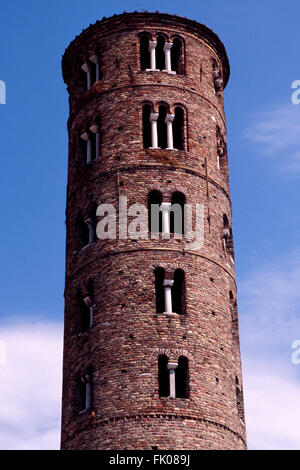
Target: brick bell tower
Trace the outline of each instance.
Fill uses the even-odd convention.
[[[229,64],[225,49],[219,38],[204,25],[175,15],[141,12],[133,12],[102,19],[78,35],[65,52],[62,64],[63,74],[70,96],[68,180],[66,222],[67,226],[62,430],[62,449],[187,449],[246,449],[246,440],[239,341],[234,257],[231,222],[232,218],[229,188],[223,90],[229,78]],[[160,208],[159,222],[149,221],[146,238],[129,237],[118,231],[119,223],[126,223],[119,215],[120,196],[128,207],[128,226],[134,218],[129,208],[135,204]],[[185,230],[174,216],[171,206],[176,204],[185,212],[185,204],[203,207],[202,228],[204,243],[195,250],[185,236]],[[99,239],[95,228],[103,218],[96,208],[107,203],[116,209],[117,238]]]

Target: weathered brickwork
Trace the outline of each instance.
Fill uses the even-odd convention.
[[[67,230],[62,435],[62,449],[241,449],[246,449],[246,438],[243,414],[242,381],[236,307],[235,260],[226,247],[223,235],[225,213],[231,229],[231,213],[226,146],[226,127],[222,92],[215,92],[212,62],[216,61],[226,86],[229,75],[229,64],[223,44],[213,32],[203,25],[172,15],[145,12],[119,15],[96,23],[76,37],[63,57],[63,73],[70,95],[68,188],[67,193]],[[147,205],[148,195],[152,190],[159,190],[167,200],[173,192],[179,191],[185,195],[187,204],[204,204],[204,247],[193,252],[187,240],[163,240],[98,240],[83,248],[78,245],[77,221],[79,212],[86,218],[95,206],[108,202],[118,208],[120,195],[128,197],[128,206],[139,203]],[[184,150],[143,149],[142,105],[151,102],[155,112],[161,103],[168,103],[171,114],[177,104],[184,109]],[[170,74],[160,71],[142,71],[140,65],[140,34],[148,31],[154,40],[158,34],[166,34],[168,41],[179,36],[183,42],[184,74]],[[159,266],[171,271],[180,268],[185,272],[185,315],[170,316],[156,313],[154,270]],[[177,361],[181,355],[189,359],[189,398],[160,397],[158,387],[158,357],[165,353],[171,361]],[[78,333],[78,288],[86,297],[89,279],[93,281],[93,326]],[[80,136],[96,122],[100,123],[101,156],[87,166]],[[92,407],[81,414],[76,407],[76,389],[79,377],[89,368],[93,370]],[[82,81],[81,66],[94,50],[100,56],[101,78],[87,92]],[[221,145],[225,151],[222,164],[218,163],[218,149]],[[237,382],[240,391],[238,407],[237,396]]]

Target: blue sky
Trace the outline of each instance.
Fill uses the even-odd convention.
[[[6,364],[0,364],[0,449],[36,449],[59,448],[61,349],[63,306],[65,234],[64,218],[66,185],[68,95],[61,76],[61,56],[72,39],[91,23],[105,16],[142,9],[173,13],[204,23],[217,33],[226,46],[231,66],[231,76],[225,92],[231,191],[233,207],[236,265],[239,290],[239,310],[248,439],[250,448],[300,448],[299,432],[300,412],[300,367],[291,363],[291,343],[300,337],[300,243],[299,239],[300,167],[300,106],[291,103],[292,82],[300,78],[299,44],[300,40],[300,1],[263,1],[241,2],[237,0],[216,1],[129,1],[125,3],[115,0],[109,2],[68,0],[45,2],[29,1],[10,1],[1,7],[0,80],[5,81],[7,88],[7,105],[0,105],[0,137],[1,170],[0,174],[2,229],[0,233],[1,265],[0,341],[6,342]]]

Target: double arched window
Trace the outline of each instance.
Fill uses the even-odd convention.
[[[162,193],[156,190],[152,190],[148,196],[148,223],[150,233],[178,234],[183,235],[185,232],[185,207],[186,199],[184,194],[178,191],[172,193],[170,202],[162,202],[163,198]]]
[[[101,72],[100,55],[99,51],[93,51],[88,54],[80,68],[83,87],[84,89],[89,90],[97,81],[101,80]]]
[[[156,305],[156,313],[174,314],[183,315],[186,313],[185,298],[185,276],[184,271],[177,268],[173,274],[166,273],[164,269],[158,266],[154,271],[155,277]]]
[[[158,371],[159,393],[159,397],[185,398],[189,398],[189,368],[188,359],[184,356],[180,356],[177,362],[171,362],[166,355],[160,355],[158,358]]]
[[[83,158],[87,164],[91,164],[95,160],[99,158],[101,154],[101,137],[100,118],[98,115],[94,120],[91,125],[87,126],[85,130],[80,132],[80,138],[82,149]]]

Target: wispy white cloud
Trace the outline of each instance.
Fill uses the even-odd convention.
[[[5,344],[6,359],[5,364],[0,365],[0,449],[5,450],[37,450],[58,449],[60,437],[61,384],[62,354],[62,323],[30,321],[3,325],[0,329],[0,338]]]
[[[300,176],[300,105],[288,104],[290,105],[278,105],[266,111],[260,112],[256,114],[252,117],[251,122],[246,132],[246,136],[258,149],[265,156],[276,158],[278,162],[278,167],[283,171],[292,175]]]
[[[263,362],[249,362],[245,368],[244,373],[244,391],[246,407],[246,419],[248,443],[249,448],[263,450],[285,450],[300,449],[300,408],[299,404],[300,384],[300,370],[298,373],[298,380],[294,377],[287,373],[284,362],[277,362],[275,368],[271,358]],[[274,356],[273,361],[279,360]]]
[[[299,314],[300,296],[300,251],[296,250],[280,256],[262,266],[258,265],[256,270],[247,274],[247,278],[239,283],[239,309],[245,398],[249,448],[256,449],[300,449],[299,431],[300,408],[299,404],[300,388],[300,366],[293,365],[291,360],[292,352],[291,344],[296,339],[300,339],[300,318]]]

